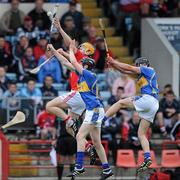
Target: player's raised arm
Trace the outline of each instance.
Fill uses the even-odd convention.
[[[112,57],[108,57],[107,60],[108,58],[108,64],[115,69],[128,74],[133,74],[131,73],[136,74],[140,74],[140,67],[133,66],[128,64],[119,62],[113,59]]]
[[[57,49],[58,53],[59,53],[65,57],[65,58],[69,59],[69,53],[65,52],[62,48],[58,48],[60,49]]]
[[[69,58],[71,63],[74,67],[78,73],[79,72],[81,75],[83,73],[83,69],[82,65],[78,63],[74,54],[75,48],[75,40],[74,40],[70,43],[69,50]]]
[[[56,58],[60,61],[62,65],[66,66],[69,70],[73,71],[74,69],[73,65],[61,54],[56,50],[54,48],[52,45],[53,44],[48,44],[48,46],[47,46],[54,56],[56,56]]]
[[[68,34],[64,31],[60,24],[60,22],[58,18],[55,18],[54,22],[54,26],[58,29],[59,33],[62,35],[64,42],[67,47],[69,47],[70,44],[72,40]]]

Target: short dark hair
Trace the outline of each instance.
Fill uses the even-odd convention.
[[[166,88],[172,88],[172,85],[171,84],[167,84],[163,87]]]
[[[36,82],[37,81],[33,78],[28,78],[27,81],[28,84],[30,82],[28,81],[32,81]]]
[[[47,74],[44,79],[44,81],[47,77],[51,77],[53,79],[52,75],[48,74]]]
[[[17,82],[13,80],[12,80],[7,83],[10,85],[17,85]]]

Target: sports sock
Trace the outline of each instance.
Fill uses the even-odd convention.
[[[76,169],[82,169],[83,168],[84,162],[83,163],[84,159],[84,152],[77,152],[76,157],[76,166],[75,164]]]
[[[67,123],[67,121],[71,119],[71,117],[69,115],[65,120],[64,118],[64,122]]]
[[[111,172],[111,169],[108,163],[104,163],[102,164],[103,172],[103,173],[108,174]]]
[[[88,152],[89,152],[91,147],[92,147],[92,144],[91,143],[87,143],[85,147],[85,151]]]
[[[145,161],[149,159],[151,159],[150,152],[145,152],[144,155],[144,159]]]
[[[62,178],[64,167],[64,165],[62,164],[58,164],[57,169],[58,180],[61,180]]]
[[[63,121],[68,125],[66,126],[71,127],[72,126],[74,122],[71,117],[72,116],[69,116]]]

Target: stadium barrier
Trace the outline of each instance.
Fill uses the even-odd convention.
[[[8,142],[6,138],[0,130],[0,180],[8,180],[9,166],[9,146]]]
[[[26,170],[30,170],[37,169],[35,170],[44,169],[52,169],[56,167],[51,164],[51,163],[49,154],[51,150],[51,141],[49,140],[24,140],[20,141],[9,141],[9,144],[12,145],[21,145],[23,144],[27,146],[29,148],[24,149],[20,149],[14,148],[16,149],[11,150],[11,153],[9,157],[9,161],[12,162],[27,162],[27,165],[23,164],[24,165],[18,164],[10,164],[9,168],[11,171],[13,170],[17,171],[22,169]],[[105,149],[105,152],[108,153],[108,141],[102,140],[102,143]],[[85,165],[86,169],[87,168],[95,167],[100,168],[100,166]],[[65,165],[66,168],[70,166],[66,164]],[[37,164],[31,163],[34,162],[35,162],[36,160]],[[57,158],[62,158],[58,156],[57,156]],[[21,155],[25,155],[26,156],[21,156]],[[89,141],[90,143],[92,142],[90,141]],[[38,146],[38,147],[36,146],[37,144]],[[28,156],[29,153],[29,158]]]

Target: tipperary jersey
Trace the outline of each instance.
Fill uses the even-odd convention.
[[[102,104],[99,98],[98,99],[98,94],[97,79],[95,74],[90,71],[84,69],[82,73],[83,74],[79,74],[78,89],[79,92],[83,100],[86,105],[86,109],[89,110],[93,110],[95,108],[102,107]]]
[[[157,76],[155,70],[153,68],[144,66],[141,66],[140,69],[141,72],[138,77],[137,83],[139,86],[141,90],[141,94],[146,94],[154,96],[157,100],[158,98],[159,92],[157,80]]]

